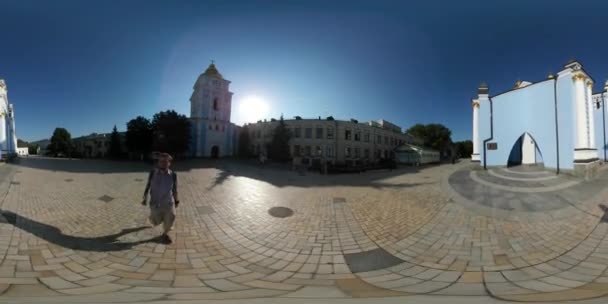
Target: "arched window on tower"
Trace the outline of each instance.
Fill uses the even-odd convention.
[[[219,103],[218,98],[214,98],[213,101],[213,109],[216,111],[220,110],[219,109]]]

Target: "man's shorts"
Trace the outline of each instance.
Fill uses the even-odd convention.
[[[151,223],[155,226],[160,225],[162,222],[164,229],[167,233],[172,227],[174,223],[175,219],[175,209],[173,206],[167,207],[163,206],[156,208],[158,207],[150,206],[150,215],[149,219]]]

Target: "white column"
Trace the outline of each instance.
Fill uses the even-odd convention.
[[[583,162],[583,163],[592,161],[598,157],[597,150],[594,145],[593,133],[593,115],[590,102],[586,97],[587,93],[587,89],[585,84],[588,78],[585,74],[578,72],[572,78],[574,82],[575,97],[576,127],[576,141],[574,155],[575,162]]]
[[[3,110],[4,109],[0,108],[0,150],[4,150],[7,148],[6,145],[7,142],[6,139],[7,130],[6,125],[6,113],[2,112]]]
[[[587,148],[588,138],[587,130],[588,126],[587,121],[587,117],[588,113],[586,105],[584,80],[586,77],[581,74],[576,74],[573,78],[574,82],[575,96],[576,130],[576,134],[577,136],[575,144],[575,149],[582,149]]]
[[[593,148],[594,149],[596,148],[595,141],[595,135],[594,112],[594,106],[592,100],[592,83],[589,79],[586,84],[587,100],[588,115],[589,135],[589,148]]]
[[[472,104],[473,108],[473,140],[472,138],[473,144],[473,153],[471,156],[471,160],[474,161],[480,161],[479,148],[479,101],[477,100],[473,100]]]

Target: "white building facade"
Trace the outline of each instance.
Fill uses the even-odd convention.
[[[389,122],[382,120],[360,123],[354,119],[350,121],[327,119],[297,119],[283,120],[290,131],[291,137],[289,144],[292,157],[300,157],[305,159],[318,160],[322,159],[335,164],[349,164],[363,162],[374,163],[384,159],[393,159],[395,149],[402,144],[414,144],[419,142],[414,138],[402,132],[401,128]],[[279,122],[274,120],[269,122],[260,122],[246,125],[250,133],[251,145],[248,150],[255,155],[262,153],[267,154],[268,146],[272,139],[273,133]]]
[[[215,158],[235,155],[237,143],[237,129],[236,125],[230,122],[232,105],[232,97],[233,93],[229,91],[230,81],[223,78],[213,63],[199,76],[193,87],[193,93],[190,99],[191,105],[191,112],[190,117],[192,125],[192,136],[190,148],[190,155],[196,157],[210,157]]]
[[[518,81],[513,89],[490,97],[488,86],[484,83],[478,88],[478,96],[473,99],[473,161],[479,161],[482,166],[541,165],[547,168],[555,169],[557,173],[564,171],[587,177],[596,177],[600,162],[608,160],[608,147],[606,122],[608,94],[608,81],[603,85],[596,85],[597,93],[592,92],[595,82],[578,61],[570,61],[556,75],[550,74],[547,79],[536,82]]]
[[[15,121],[14,108],[12,104],[9,104],[7,94],[7,87],[5,81],[0,78],[0,158],[15,155],[17,154],[17,139],[15,129]]]

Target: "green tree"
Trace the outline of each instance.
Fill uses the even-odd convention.
[[[151,152],[152,145],[153,131],[151,122],[146,117],[139,116],[127,122],[126,142],[127,148],[130,153],[134,153],[139,155],[142,160],[144,155]]]
[[[28,154],[33,155],[39,154],[38,153],[39,149],[39,145],[37,144],[32,144],[28,146]]]
[[[273,137],[269,147],[269,158],[273,160],[280,161],[288,161],[291,157],[290,155],[289,142],[291,135],[288,128],[287,128],[282,115],[281,116],[279,122],[273,133]]]
[[[153,117],[152,123],[153,135],[153,148],[158,151],[166,152],[177,155],[185,153],[189,148],[191,137],[191,124],[189,119],[184,115],[179,114],[171,109],[166,111],[157,113]]]
[[[70,156],[73,149],[73,145],[70,133],[64,128],[56,128],[54,131],[52,136],[50,140],[50,143],[48,148],[50,152],[56,156],[61,153]]]
[[[17,147],[21,148],[24,147],[28,147],[29,143],[28,145],[28,142],[26,142],[20,139],[17,139]]]
[[[440,124],[429,124],[425,125],[421,124],[416,124],[407,130],[406,133],[407,133],[422,140],[424,146],[440,151],[447,149],[452,142],[451,137],[451,130],[444,126]]]
[[[460,141],[455,143],[456,148],[458,156],[461,158],[466,158],[470,157],[473,152],[473,144],[471,140],[463,140],[465,141]]]
[[[246,125],[245,125],[240,129],[238,145],[239,156],[244,157],[249,157],[251,156],[250,145],[251,147],[250,131],[248,126]]]
[[[115,125],[113,128],[110,139],[109,156],[116,159],[121,157],[122,153],[121,143],[120,136]]]

